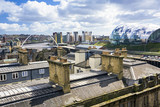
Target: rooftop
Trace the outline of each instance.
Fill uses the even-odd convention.
[[[19,106],[23,107],[34,106],[42,106],[46,105],[52,107],[62,106],[86,99],[94,97],[100,95],[104,93],[108,93],[115,90],[124,88],[124,85],[122,81],[117,79],[116,75],[112,75],[108,76],[106,72],[102,72],[98,71],[100,72],[91,72],[85,73],[73,74],[69,77],[71,77],[71,84],[70,82],[71,88],[71,92],[66,94],[64,94],[61,88],[56,85],[52,85],[48,83],[48,79],[36,80],[32,81],[28,81],[25,83],[16,84],[12,85],[7,85],[3,87],[0,88],[1,89],[0,96],[0,106],[4,105],[7,106]]]
[[[123,65],[126,66],[134,66],[143,64],[147,64],[145,63],[147,62],[141,61],[130,59],[123,59]]]
[[[154,66],[146,63],[147,62],[141,61],[130,60],[126,61],[124,59],[123,65],[124,63],[123,74],[124,78],[135,80],[142,79],[140,78],[151,76],[156,74],[160,74],[160,68]]]
[[[9,66],[1,67],[0,69],[0,73],[5,73],[12,72],[21,71],[35,69],[49,67],[48,62],[46,61],[37,61],[39,62],[34,62],[30,63],[27,65],[16,65],[15,63],[15,66]]]
[[[68,60],[73,60],[74,62],[75,58],[75,53],[70,53],[66,54],[68,55],[62,56]]]
[[[75,66],[83,68],[90,68],[89,62],[89,58],[88,60],[81,62],[75,65]]]

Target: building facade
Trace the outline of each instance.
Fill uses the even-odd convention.
[[[52,34],[54,35],[53,36],[56,42],[59,43],[63,43],[62,32],[56,32]]]
[[[69,43],[71,39],[70,40],[72,32],[67,32],[67,43]]]
[[[91,30],[90,32],[86,31],[82,31],[82,42],[89,42],[93,41],[92,34]]]
[[[49,66],[47,62],[39,61],[41,62],[35,63],[34,63],[26,65],[20,66],[21,65],[16,66],[18,65],[14,66],[8,66],[0,68],[0,85],[12,83],[27,81],[27,80],[31,80],[43,78],[48,78],[49,76]]]
[[[74,42],[78,42],[79,41],[78,32],[74,32]]]

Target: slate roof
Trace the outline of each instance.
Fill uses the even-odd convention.
[[[67,55],[63,56],[63,57],[68,59],[71,60],[75,60],[75,53],[68,53]]]
[[[40,61],[37,63],[38,62],[34,63],[31,63],[27,65],[16,66],[12,66],[2,67],[0,69],[0,73],[3,73],[14,72],[26,70],[36,69],[49,67],[49,65],[47,61]]]
[[[95,54],[90,57],[92,58],[101,58],[101,55],[97,54]]]
[[[90,68],[89,62],[89,58],[88,60],[81,62],[75,65],[75,66],[83,68]]]
[[[19,66],[21,64],[17,63],[11,63],[7,64],[0,64],[0,67],[4,67],[15,66]]]
[[[89,62],[89,58],[88,59],[75,65],[75,66],[83,68],[90,68]],[[100,58],[102,57],[98,54],[94,54],[90,56],[92,58]]]
[[[122,62],[124,63],[123,76],[125,78],[130,79],[137,80],[141,78],[151,76],[155,74],[160,74],[160,68],[154,66],[146,63],[142,61],[138,61],[130,60],[132,61],[125,63],[127,62]]]
[[[0,53],[4,52],[4,50],[0,49]]]
[[[123,65],[126,66],[133,66],[145,64],[147,63],[143,61],[141,61],[130,59],[123,59]]]
[[[2,92],[5,94],[5,97],[0,96],[0,106],[4,106],[11,107],[15,106],[18,107],[31,107],[29,106],[42,107],[44,106],[49,107],[57,107],[73,103],[77,101],[79,101],[90,98],[95,97],[102,94],[111,92],[112,91],[124,88],[124,85],[122,81],[117,79],[118,78],[114,75],[110,75],[109,77],[106,73],[97,73],[89,72],[90,77],[86,78],[84,78],[87,74],[79,73],[83,79],[79,79],[76,81],[71,81],[71,92],[66,94],[63,94],[62,90],[60,87],[54,86],[56,87],[51,87],[51,85],[46,82],[47,83],[40,81],[42,82],[33,82],[35,83],[31,85],[31,83],[25,85],[22,83],[23,84],[18,86],[20,87],[15,87],[11,89],[8,87],[12,87],[12,85],[4,88],[8,89],[6,93],[5,91],[7,90],[0,91]],[[20,94],[17,94],[15,90],[19,90],[18,89],[25,92],[26,93],[20,93],[20,90],[18,93]],[[91,75],[93,73],[94,75],[95,76],[91,76]],[[6,95],[8,92],[8,96]],[[74,74],[77,75],[79,75],[78,74]],[[27,90],[29,91],[24,91]]]
[[[70,79],[71,81],[83,79],[96,76],[99,75],[107,75],[107,72],[102,71],[98,70],[100,71],[92,71],[94,70],[82,73],[70,74]]]

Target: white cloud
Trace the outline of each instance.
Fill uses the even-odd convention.
[[[141,24],[148,25],[148,24],[153,27],[154,26],[158,27],[159,25],[156,24],[154,19],[158,20],[160,17],[159,12],[160,8],[156,5],[160,3],[156,0],[147,1],[145,0],[140,1],[138,0],[128,1],[106,0],[53,0],[53,2],[60,2],[60,4],[58,5],[49,5],[44,2],[32,1],[27,1],[27,2],[20,5],[16,5],[15,3],[7,1],[1,0],[0,1],[0,14],[4,12],[9,14],[8,15],[7,19],[10,21],[16,23],[14,24],[1,23],[1,25],[0,30],[9,31],[30,31],[27,33],[37,33],[52,34],[52,32],[59,31],[65,32],[66,31],[75,31],[73,30],[79,31],[86,30],[93,31],[93,34],[101,34],[110,35],[111,32],[114,28],[115,27],[120,24],[135,24],[139,25]],[[24,23],[24,25],[19,25],[19,23]]]
[[[19,11],[21,10],[20,7],[15,4],[15,3],[7,1],[1,0],[0,1],[0,13],[3,12],[5,12],[11,14],[15,14]]]
[[[7,19],[14,22],[18,22],[19,20],[20,19],[14,16],[9,16],[11,17],[7,17]]]
[[[56,10],[57,6],[48,5],[44,2],[40,2],[40,3],[36,1],[28,1],[28,2],[20,6],[22,8],[22,12],[20,13],[19,14],[18,18],[25,21],[29,20],[30,21],[35,21],[32,19],[35,19],[37,21],[43,21],[45,22],[52,21],[56,20],[58,16],[57,9]]]
[[[4,23],[0,23],[0,32],[2,30],[3,31],[7,31],[5,32],[10,31],[16,31],[14,32],[18,31],[16,32],[24,31],[28,31],[28,29],[26,25],[24,24],[21,25],[17,24],[10,24]]]
[[[46,32],[47,31],[49,27],[45,24],[37,22],[34,22],[34,23],[30,25],[30,30],[36,33],[39,32]]]

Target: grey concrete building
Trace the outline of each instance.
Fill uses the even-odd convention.
[[[74,32],[74,42],[78,42],[79,41],[79,37],[78,32]]]
[[[67,43],[72,42],[70,41],[71,39],[72,32],[67,32]]]

